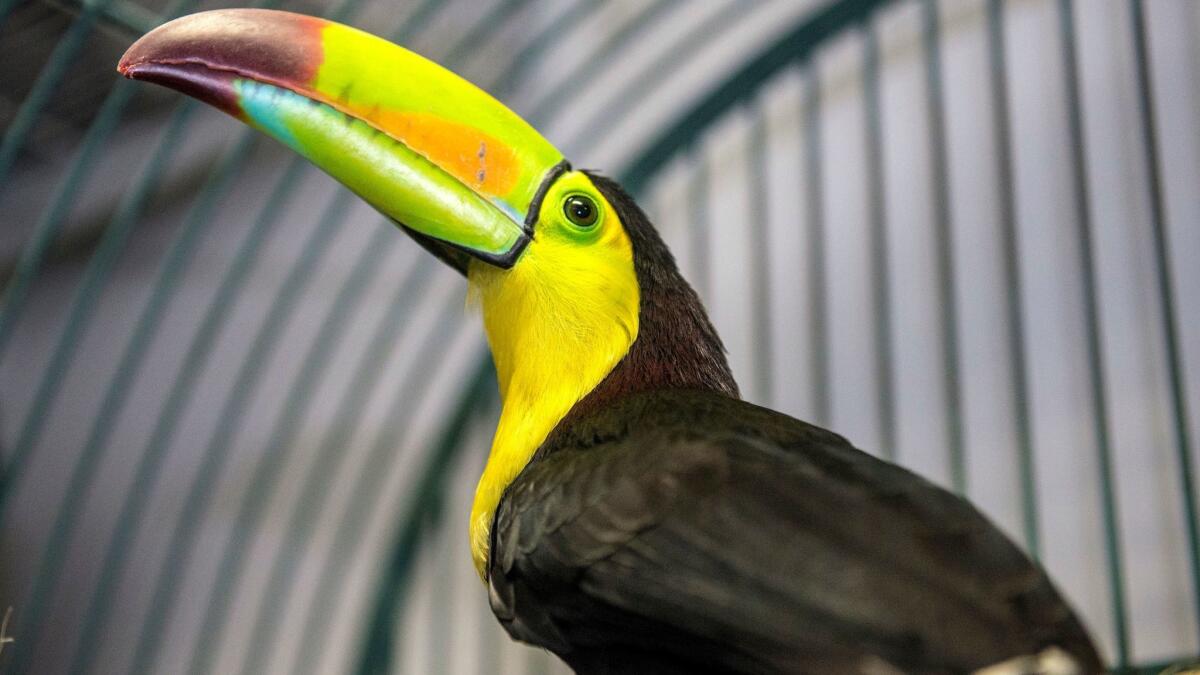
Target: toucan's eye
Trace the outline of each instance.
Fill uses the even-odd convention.
[[[572,223],[581,228],[589,228],[595,225],[598,219],[598,208],[594,201],[588,196],[576,194],[566,198],[564,202],[564,213]]]

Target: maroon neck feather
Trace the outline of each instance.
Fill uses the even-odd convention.
[[[635,270],[640,292],[640,303],[638,336],[625,356],[596,388],[576,404],[559,426],[634,393],[665,389],[695,389],[717,391],[736,398],[739,393],[726,359],[723,344],[708,318],[696,293],[680,274],[672,255],[649,220],[628,194],[612,180],[589,173],[590,178],[616,210],[631,240]]]

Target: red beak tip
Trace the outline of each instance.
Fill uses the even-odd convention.
[[[144,55],[138,54],[140,41],[130,46],[120,59],[117,65],[117,71],[126,78],[135,79],[142,66],[146,65],[147,61]]]
[[[142,66],[147,65],[142,62],[129,62],[123,61],[117,65],[117,71],[126,78],[135,80],[140,79],[139,75],[141,75],[143,71]]]

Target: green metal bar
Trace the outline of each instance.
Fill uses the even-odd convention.
[[[1188,675],[1195,672],[1197,667],[1200,667],[1200,658],[1194,655],[1152,663],[1147,663],[1121,668],[1114,668],[1111,672],[1123,675]]]
[[[194,108],[181,105],[167,130],[157,153],[150,161],[135,188],[126,193],[85,272],[83,281],[70,309],[67,327],[58,345],[35,398],[34,406],[24,424],[13,455],[0,480],[0,521],[3,517],[6,497],[14,492],[28,457],[41,433],[47,415],[74,354],[73,346],[88,324],[102,285],[132,228],[142,205],[160,168],[165,165]],[[23,250],[12,278],[5,291],[3,311],[0,315],[0,353],[5,348],[19,308],[25,300],[29,285],[69,209],[70,197],[90,171],[98,150],[111,133],[134,90],[128,83],[120,82],[110,91],[72,163],[35,228],[32,240]],[[62,524],[64,512],[60,511],[38,568],[39,572],[26,604],[22,632],[30,650],[15,651],[13,663],[20,664],[30,657],[48,597],[59,574],[67,540]],[[76,465],[71,484],[75,488],[80,472],[93,470],[97,459],[88,444]],[[184,10],[188,3],[175,2],[167,8],[167,15]],[[103,421],[106,408],[102,408],[97,423]],[[68,489],[68,500],[74,499],[77,493]]]
[[[221,410],[217,432],[207,448],[219,451],[204,453],[172,538],[192,541],[203,508],[196,503],[212,495],[212,485],[253,392],[253,386],[274,345],[274,336],[280,332],[311,278],[311,274],[341,220],[337,217],[349,202],[347,195],[332,203],[305,245],[299,261],[285,281],[255,339],[234,384],[233,393]],[[171,436],[209,353],[207,341],[193,340],[176,385],[169,394],[135,474],[133,488],[123,504],[118,523],[120,528],[111,538],[102,568],[101,580],[90,604],[82,640],[73,660],[74,665],[81,669],[91,663],[106,605],[106,597],[111,594],[128,552]],[[205,319],[205,329],[212,324],[211,308]],[[170,557],[175,546],[168,547]]]
[[[163,260],[160,276],[140,316],[132,338],[122,359],[115,381],[132,382],[142,363],[142,355],[156,333],[163,313],[167,311],[182,278],[190,268],[200,235],[205,231],[204,227],[228,191],[258,138],[246,133],[237,140],[209,175],[172,246]],[[103,571],[88,614],[96,617],[106,614],[110,606],[108,600],[120,573],[121,566],[114,566],[107,571]],[[118,520],[118,533],[131,526],[131,535],[118,546],[109,546],[121,550],[122,557],[132,544],[132,530],[138,520],[123,510]],[[98,646],[91,631],[85,631],[86,640],[81,641],[77,651],[89,651]],[[50,584],[55,584],[59,569],[49,569],[40,576]],[[99,448],[109,433],[94,428],[94,434],[100,436]],[[130,494],[135,494],[143,489],[143,482],[135,481]],[[61,537],[64,546],[69,537],[65,532]],[[111,420],[97,419],[96,424],[101,425]],[[111,401],[114,407],[120,408],[120,401]],[[81,670],[90,658],[77,665]],[[85,621],[85,625],[91,625],[95,620]],[[97,449],[87,448],[94,454]]]
[[[416,407],[413,402],[419,399],[424,387],[435,375],[443,363],[439,356],[461,320],[461,312],[456,308],[448,308],[415,352],[419,357],[413,362],[412,371],[397,380],[401,383],[388,406],[387,423],[375,437],[352,491],[351,501],[339,523],[329,557],[321,572],[302,632],[301,649],[297,662],[303,673],[315,673],[319,663],[319,651],[329,622],[332,618],[336,592],[341,588],[347,573],[346,568],[358,555],[363,541],[361,529],[371,513],[378,509],[389,462],[394,460],[397,449],[403,446],[403,434],[410,426]]]
[[[75,60],[95,25],[100,14],[111,0],[85,0],[82,11],[74,20],[53,51],[32,87],[18,109],[9,127],[0,140],[0,184],[4,184],[9,170],[15,162],[41,112],[67,73],[68,68]],[[0,22],[9,8],[0,6]]]
[[[298,158],[284,173],[242,245],[230,269],[206,311],[156,423],[151,439],[135,472],[134,488],[127,494],[109,551],[106,555],[96,594],[107,598],[122,568],[126,550],[130,545],[176,425],[181,417],[213,346],[229,315],[228,310],[244,287],[264,239],[277,221],[273,217],[293,191],[306,164]],[[168,303],[166,297],[148,304],[141,316],[100,409],[111,413],[97,416],[85,448],[84,457],[74,471],[71,489],[56,521],[52,538],[66,542],[74,530],[83,501],[95,478],[95,468],[106,453],[111,419],[115,419],[123,408],[128,385],[140,369],[146,355],[145,346],[149,345],[160,328]],[[84,623],[86,639],[76,653],[75,662],[79,669],[92,661],[93,644],[105,602],[92,601]],[[196,218],[194,210],[167,259],[191,255],[193,233],[206,227],[211,211]],[[167,262],[155,287],[155,299],[172,283],[165,280],[176,274],[173,263]],[[255,137],[248,131],[241,136],[243,141]],[[56,570],[57,566],[49,564],[43,570]]]
[[[113,0],[103,9],[103,18],[114,25],[126,29],[134,35],[139,36],[148,32],[164,22],[157,15],[138,4],[121,0]]]
[[[657,0],[636,18],[631,20],[611,35],[593,56],[572,72],[563,76],[561,80],[548,87],[544,96],[530,106],[529,120],[535,126],[548,125],[564,107],[564,103],[576,99],[582,90],[610,63],[613,56],[629,45],[644,31],[650,28],[672,8],[679,5],[679,0]]]
[[[128,0],[109,0],[108,4],[101,8],[101,19],[106,23],[136,37],[148,32],[164,22],[156,13]],[[50,6],[66,12],[70,12],[85,8],[87,0],[46,0]]]
[[[82,161],[81,163],[77,163],[76,167],[77,166],[79,166],[83,164]],[[433,6],[431,2],[430,4],[426,5],[431,7]],[[103,134],[98,134],[94,137],[98,137]],[[93,128],[95,129],[99,128],[99,125]],[[113,99],[109,99],[112,100],[118,100],[114,97]],[[103,575],[106,576],[108,575]]]
[[[0,356],[4,353],[33,278],[39,270],[47,249],[60,232],[63,219],[72,204],[71,197],[90,173],[100,145],[108,139],[137,86],[121,78],[110,91],[85,135],[64,179],[59,183],[48,205],[35,227],[30,241],[23,247],[15,270],[0,299]],[[176,0],[165,11],[159,24],[183,12],[193,2]],[[111,0],[101,8],[109,16],[116,6],[128,4]],[[5,13],[0,9],[0,22]]]
[[[23,246],[14,270],[5,287],[0,306],[0,357],[5,352],[28,294],[29,288],[41,265],[50,246],[61,231],[64,219],[73,204],[72,196],[77,192],[92,169],[103,143],[108,140],[120,119],[121,114],[135,91],[134,83],[122,79],[110,91],[85,135],[63,179],[59,183],[34,228],[30,240]]]
[[[136,529],[134,524],[140,522],[145,500],[158,474],[158,467],[174,428],[195,384],[202,365],[208,354],[210,346],[223,325],[227,307],[236,298],[266,230],[270,225],[269,210],[282,203],[294,189],[299,170],[308,165],[297,158],[273,190],[267,206],[236,256],[229,275],[211,304],[189,350],[180,375],[176,380],[152,438],[160,442],[150,442],[137,471],[136,489],[127,496],[119,529],[114,538],[115,553],[111,548],[105,559],[108,563],[101,575],[98,594],[103,595],[111,591],[105,590],[121,567],[124,554],[122,550]],[[143,315],[138,331],[156,331],[161,317],[159,308]],[[85,635],[90,639],[102,627],[95,624],[100,618],[92,610],[85,622]],[[343,4],[332,13],[331,18],[341,18],[355,5],[351,2]],[[91,659],[85,655],[88,649],[79,649],[75,662],[87,664]],[[126,362],[137,368],[144,354],[137,353],[136,359]],[[106,396],[106,404],[113,399],[115,382]],[[196,228],[202,228],[208,217],[193,222]],[[246,138],[252,137],[253,133],[247,129],[242,135]],[[93,602],[93,606],[105,604]]]
[[[826,289],[824,188],[823,183],[823,148],[821,140],[821,86],[818,63],[808,61],[806,68],[808,75],[807,95],[804,107],[805,144],[803,150],[806,174],[806,222],[808,307],[809,353],[809,370],[811,379],[814,422],[827,425],[831,420],[831,381],[829,369],[829,333],[827,328],[828,304]]]
[[[86,270],[68,312],[69,319],[58,341],[34,398],[34,402],[22,425],[12,457],[0,477],[0,512],[7,503],[24,472],[29,457],[48,421],[50,408],[61,387],[62,381],[77,352],[76,346],[97,307],[101,290],[134,226],[155,181],[178,147],[179,137],[197,106],[188,104],[178,108],[163,136],[163,141],[149,160],[135,186],[125,193]],[[34,597],[27,613],[21,617],[21,634],[26,637],[13,648],[12,664],[17,672],[21,672],[37,641],[36,634],[41,628],[41,598]]]
[[[320,328],[302,360],[303,366],[287,388],[288,394],[270,432],[266,447],[253,470],[248,484],[254,486],[243,497],[234,526],[220,558],[215,588],[209,594],[199,636],[190,661],[192,673],[210,672],[210,660],[219,653],[222,626],[242,573],[244,552],[258,526],[273,493],[273,488],[259,489],[278,475],[295,444],[295,438],[319,384],[323,380],[335,349],[350,327],[348,319],[364,300],[363,291],[382,268],[387,254],[396,243],[396,235],[389,223],[380,223],[349,276],[342,284],[320,323]],[[168,550],[173,552],[161,567],[154,604],[140,636],[138,653],[145,655],[134,662],[149,667],[160,642],[159,635],[178,596],[172,577],[175,572],[185,568],[195,550],[192,541],[179,537]],[[212,472],[189,496],[189,503],[194,505],[195,520],[189,519],[189,527],[201,520],[212,491],[208,478],[215,479],[219,472]],[[273,345],[281,333],[281,325],[271,324],[262,334],[262,344]],[[247,389],[257,390],[261,373],[247,360]],[[204,456],[223,454],[222,446],[216,445],[222,434],[214,437]],[[331,208],[327,213],[329,223],[342,220]],[[314,243],[314,250],[327,247],[326,242]],[[313,238],[326,239],[326,232]]]
[[[427,663],[422,673],[444,673],[446,658],[444,652],[448,650],[448,639],[437,639],[450,637],[443,630],[438,614],[444,612],[444,604],[441,600],[445,599],[444,574],[435,574],[433,581],[435,587],[431,593],[435,601],[431,604],[426,616],[422,617],[422,623],[428,625],[434,646],[430,651],[431,663]],[[418,560],[423,552],[430,551],[424,555],[441,556],[444,540],[443,525],[446,506],[444,497],[439,495],[438,499],[420,514],[423,521],[419,530],[419,536],[414,545],[414,550],[420,552],[415,556]],[[397,672],[402,672],[409,644],[403,631],[395,631],[391,636],[392,643],[389,650],[395,655],[395,662],[402,668]],[[404,624],[406,598],[399,606],[393,609],[396,624]],[[435,569],[444,569],[443,561],[435,558],[433,565]],[[413,561],[414,568],[419,566],[419,561]]]
[[[175,285],[173,281],[156,284],[153,297],[139,318],[135,331],[118,365],[117,374],[110,383],[80,458],[75,465],[64,502],[55,519],[50,540],[38,566],[39,572],[38,583],[54,586],[58,581],[66,545],[78,524],[83,505],[93,486],[97,468],[106,454],[111,433],[144,362],[144,358],[157,334]],[[224,278],[184,360],[184,364],[197,364],[190,368],[185,367],[176,382],[196,382],[200,362],[207,358],[229,312],[255,263],[265,237],[278,220],[270,216],[281,210],[288,191],[277,188],[269,197],[255,226],[250,231],[239,255]],[[178,258],[190,257],[193,247],[179,244],[179,239],[161,269],[177,278],[182,273],[174,271],[184,264]],[[306,164],[298,159],[289,167],[281,184],[297,180]],[[190,223],[201,223],[206,220],[190,214]]]
[[[445,603],[439,600],[446,598],[445,574],[436,574],[433,580],[435,587],[431,594],[436,600],[430,605],[429,614],[422,622],[432,627],[430,631],[434,645],[430,651],[432,664],[427,664],[423,673],[446,673],[446,653],[450,648],[448,644],[452,633],[445,622]],[[431,554],[435,556],[434,569],[444,569],[445,561],[441,559],[444,555],[446,537],[442,526],[446,509],[445,495],[438,495],[435,501],[419,515],[424,521],[418,531],[418,540],[413,544],[414,551],[422,552],[434,548]],[[397,665],[403,665],[408,644],[402,631],[396,631],[391,636],[392,643],[390,649]],[[396,624],[402,624],[406,598],[393,610]],[[413,567],[417,567],[419,563],[414,560]],[[420,558],[419,552],[415,557]]]
[[[1127,611],[1125,607],[1124,568],[1122,556],[1114,473],[1109,428],[1108,406],[1105,391],[1105,370],[1100,334],[1099,302],[1096,283],[1097,265],[1093,255],[1094,247],[1090,212],[1079,75],[1075,51],[1076,45],[1072,0],[1059,0],[1059,19],[1070,137],[1076,216],[1087,340],[1087,352],[1091,402],[1095,425],[1097,461],[1105,529],[1105,553],[1111,605],[1118,648],[1118,667],[1123,668],[1128,665],[1128,644]]]
[[[545,53],[553,47],[557,46],[572,24],[582,23],[606,5],[592,0],[580,0],[556,18],[525,45],[509,67],[505,69],[499,80],[488,89],[500,100],[505,100],[515,87],[525,78],[529,68]]]
[[[691,257],[694,262],[693,269],[694,282],[702,299],[711,300],[711,259],[709,241],[710,219],[708,205],[708,198],[710,187],[710,175],[707,159],[702,147],[692,147],[688,151],[691,174],[688,183],[689,217],[688,241]]]
[[[922,27],[925,57],[931,166],[937,259],[938,297],[941,310],[941,331],[943,378],[942,382],[946,407],[948,460],[952,487],[960,494],[966,494],[968,486],[961,398],[961,377],[959,373],[958,313],[954,261],[954,231],[951,226],[948,161],[945,126],[944,100],[937,0],[924,0],[922,6]]]
[[[884,183],[882,126],[880,97],[879,48],[877,32],[869,20],[863,22],[863,91],[865,106],[866,163],[872,275],[872,305],[875,318],[874,348],[876,361],[878,423],[880,427],[881,453],[884,458],[894,461],[897,453],[896,414],[894,399],[892,328],[892,302],[889,290],[890,272]]]
[[[764,82],[789,64],[805,58],[828,37],[863,19],[891,0],[848,0],[830,4],[801,20],[796,27],[768,46],[701,99],[654,140],[618,174],[632,193],[638,194],[669,160],[683,149],[692,145],[706,129],[735,105],[753,96]],[[823,206],[821,202],[819,100],[816,73],[814,68],[806,117],[807,139],[805,154],[810,184],[808,209],[809,243],[812,250],[810,270],[810,326],[814,347],[811,359],[813,377],[815,418],[818,423],[829,419],[829,385],[827,337],[825,328],[826,304],[824,283],[825,275],[823,253]]]
[[[773,396],[772,367],[773,349],[771,318],[770,257],[770,232],[768,202],[766,113],[759,99],[751,99],[750,106],[753,119],[749,137],[750,207],[750,238],[751,258],[749,266],[752,274],[752,308],[755,343],[754,357],[755,379],[758,400],[764,404],[770,404]]]
[[[178,108],[163,134],[161,142],[150,158],[134,186],[124,193],[116,211],[85,271],[78,290],[68,311],[69,318],[60,336],[34,397],[30,410],[23,421],[11,456],[0,477],[0,513],[23,475],[28,460],[48,421],[48,412],[61,388],[62,381],[77,352],[77,344],[95,312],[103,286],[135,225],[140,212],[162,173],[177,149],[188,120],[197,108],[189,101]],[[21,653],[19,646],[13,650]]]
[[[888,5],[893,0],[842,0],[815,11],[797,23],[796,27],[779,37],[714,88],[647,145],[645,150],[618,173],[631,193],[638,194],[653,176],[680,151],[689,146],[715,121],[733,107],[753,96],[764,82],[787,65],[804,59],[828,38],[848,26],[860,22],[878,8]]]
[[[1172,405],[1174,443],[1176,452],[1182,504],[1187,530],[1193,606],[1200,629],[1200,523],[1197,512],[1187,395],[1183,380],[1184,369],[1179,342],[1171,264],[1169,234],[1167,227],[1160,167],[1152,74],[1147,45],[1147,31],[1142,0],[1130,0],[1129,7],[1133,28],[1133,38],[1136,57],[1141,128],[1149,190],[1156,263],[1156,281],[1162,309],[1162,327]]]
[[[72,196],[94,170],[99,148],[110,136],[135,90],[135,84],[120,79],[107,96],[82,141],[79,149],[34,229],[30,241],[23,247],[12,277],[5,288],[0,310],[0,357],[4,353],[28,294],[29,287],[40,268],[46,252],[60,232],[64,219],[70,210]],[[164,18],[169,19],[187,10],[196,0],[174,0],[164,11]],[[0,513],[3,512],[3,490],[0,488]]]
[[[69,312],[68,325],[55,350],[35,398],[35,403],[26,420],[9,468],[0,479],[11,485],[21,474],[28,454],[37,441],[66,372],[74,357],[76,344],[89,323],[99,295],[124,244],[132,230],[143,202],[156,186],[167,160],[174,152],[195,106],[191,101],[182,103],[152,158],[150,165],[133,189],[126,194],[112,223],[103,236]],[[106,100],[105,109],[89,131],[85,147],[77,157],[61,187],[80,181],[89,170],[94,149],[111,129],[128,97],[126,85],[118,85]],[[50,206],[35,232],[35,242],[42,244],[32,256],[23,255],[16,296],[9,292],[4,314],[11,322],[14,308],[24,299],[26,287],[40,263],[44,249],[50,242],[67,208],[57,201]],[[36,596],[29,615],[41,615],[41,599],[51,588],[41,580],[57,575],[60,568],[53,565],[41,573],[34,589],[41,587],[42,594]],[[66,540],[58,533],[52,532],[50,559],[60,555]],[[175,2],[167,8],[165,16],[169,17],[183,10],[187,3]],[[0,489],[0,512],[5,497],[12,489]],[[29,652],[18,651],[13,660],[28,658]],[[60,189],[56,194],[56,199],[64,199],[68,193]],[[37,627],[24,632],[29,636]],[[35,643],[35,639],[26,639],[27,644]],[[34,620],[31,626],[39,626],[40,622]]]
[[[267,671],[265,659],[276,637],[282,613],[288,599],[299,559],[324,506],[331,477],[335,476],[347,445],[366,410],[370,397],[378,386],[388,358],[397,344],[402,344],[409,324],[405,322],[431,276],[432,257],[422,256],[411,266],[387,306],[386,312],[358,361],[346,391],[337,405],[332,423],[317,446],[316,457],[302,487],[298,503],[284,529],[286,538],[276,553],[252,630],[241,673],[253,674]]]
[[[1003,26],[1003,1],[989,0],[987,8],[987,36],[993,100],[993,122],[996,138],[998,180],[1000,188],[1000,213],[1005,284],[1007,295],[1008,338],[1013,383],[1012,402],[1014,406],[1024,535],[1025,542],[1031,555],[1036,558],[1040,556],[1040,542],[1035,473],[1028,392],[1023,303],[1017,227],[1015,216],[1011,133]]]
[[[440,513],[452,467],[462,451],[465,435],[476,415],[487,409],[497,387],[490,359],[480,360],[480,367],[470,379],[471,385],[445,427],[427,465],[420,473],[421,477],[413,491],[414,496],[408,511],[397,521],[401,524],[390,550],[392,554],[384,578],[376,585],[379,589],[356,671],[361,674],[392,672],[394,661],[392,642],[394,626],[410,585],[425,513]]]
[[[56,515],[50,533],[50,537],[36,568],[38,572],[30,602],[24,605],[39,617],[48,592],[58,583],[68,541],[83,510],[78,506],[90,492],[91,481],[103,456],[101,450],[115,426],[114,422],[124,404],[126,394],[130,391],[138,370],[128,359],[132,353],[143,353],[150,342],[143,340],[133,340],[117,368],[118,373],[108,391],[96,416],[82,453],[74,464],[66,492],[65,502]],[[35,626],[41,621],[34,621]]]
[[[747,5],[735,2],[726,5],[695,28],[680,35],[678,40],[666,51],[666,55],[649,68],[643,70],[622,85],[621,89],[609,98],[615,105],[595,106],[596,112],[581,125],[582,132],[575,145],[582,148],[593,148],[638,107],[627,103],[645,100],[663,80],[709,46],[717,35],[728,29],[747,14]]]
[[[488,14],[475,22],[471,28],[448,49],[444,57],[439,58],[439,62],[449,65],[461,62],[486,41],[489,35],[499,32],[497,28],[509,20],[531,0],[499,0],[493,4]]]
[[[436,675],[451,673],[449,654],[454,651],[453,639],[457,632],[452,621],[450,609],[451,601],[449,580],[452,576],[450,572],[451,554],[451,533],[445,528],[432,528],[437,536],[433,538],[437,548],[433,551],[435,568],[441,572],[433,575],[431,583],[433,596],[436,600],[431,604],[428,624],[431,628],[430,637],[432,662],[427,672]],[[435,511],[437,519],[441,520],[444,512],[447,508],[446,503],[449,489],[445,489],[440,499],[440,508]],[[459,560],[459,564],[465,564],[464,560]]]

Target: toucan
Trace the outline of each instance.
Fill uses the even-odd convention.
[[[965,499],[857,448],[838,434],[741,399],[722,345],[699,300],[646,215],[617,183],[595,172],[575,170],[549,141],[490,95],[435,63],[378,37],[323,19],[279,11],[231,8],[194,14],[161,25],[131,45],[117,68],[126,77],[164,85],[208,103],[278,140],[334,177],[467,279],[469,292],[479,305],[503,403],[490,452],[475,493],[468,526],[471,555],[495,616],[513,638],[554,652],[578,673],[1100,673],[1103,664],[1086,630],[1043,570]]]

